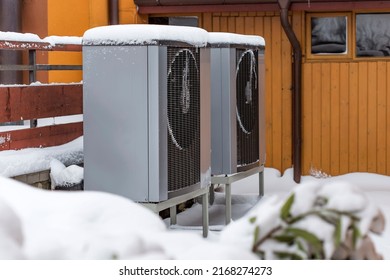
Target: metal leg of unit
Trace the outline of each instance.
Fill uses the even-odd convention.
[[[172,206],[171,208],[170,206],[170,224],[173,225],[177,224],[177,215],[176,206]]]
[[[232,209],[231,188],[231,184],[226,184],[225,187],[225,214],[226,222],[225,220],[226,225],[230,223],[232,218]]]
[[[212,205],[214,203],[215,199],[215,193],[214,186],[216,185],[212,184],[211,185],[209,191],[209,204]]]
[[[259,174],[259,197],[263,197],[264,195],[264,171],[261,171]]]
[[[208,203],[209,199],[208,194],[208,192],[207,192],[202,195],[202,214],[203,232],[203,236],[205,239],[208,235],[209,227],[209,222]]]

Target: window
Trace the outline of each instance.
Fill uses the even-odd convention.
[[[377,57],[390,56],[390,14],[356,14],[356,57]]]
[[[307,22],[306,31],[307,39],[306,50],[307,57],[315,59],[320,58],[347,58],[351,57],[350,44],[350,38],[351,18],[350,13],[311,13],[307,14],[306,21]]]
[[[343,16],[338,16],[334,17],[311,17],[311,54],[345,54],[347,51],[347,18]]]
[[[185,26],[189,26],[198,27],[198,17],[192,16],[183,16],[181,17],[150,17],[149,19],[149,23],[152,24],[168,25]]]
[[[306,17],[306,57],[309,59],[325,59],[329,58],[334,59],[356,59],[383,58],[390,57],[390,13],[366,13],[360,12],[332,13],[309,13]]]

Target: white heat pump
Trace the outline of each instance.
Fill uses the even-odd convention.
[[[212,175],[223,175],[233,174],[249,170],[256,167],[264,166],[265,160],[265,123],[264,100],[264,54],[265,44],[262,37],[217,32],[209,34],[209,45],[211,49],[211,84],[212,108]]]
[[[146,25],[120,25],[95,28],[87,31],[83,36],[84,94],[84,146],[85,190],[98,190],[118,194],[139,202],[159,202],[209,186],[211,173],[210,152],[211,147],[210,122],[210,50],[206,48],[208,35],[204,29],[189,27]]]

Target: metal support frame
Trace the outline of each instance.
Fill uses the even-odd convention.
[[[264,167],[262,164],[261,166],[250,169],[246,171],[229,175],[224,175],[212,176],[211,181],[211,191],[213,191],[214,185],[218,185],[222,184],[225,185],[225,221],[226,225],[230,223],[232,218],[231,195],[231,185],[232,183],[245,178],[254,174],[259,173],[259,197],[262,197],[264,194]]]
[[[209,197],[209,187],[201,188],[191,192],[185,194],[180,196],[174,197],[164,201],[156,203],[139,203],[142,205],[156,213],[169,208],[170,210],[170,224],[173,225],[177,223],[177,219],[176,206],[181,203],[185,202],[189,200],[197,197],[202,196],[202,219],[203,233],[203,237],[208,237],[209,225],[208,203]]]

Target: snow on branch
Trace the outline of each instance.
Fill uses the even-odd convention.
[[[297,186],[287,199],[283,201],[274,197],[267,200],[251,211],[247,216],[232,224],[223,231],[221,237],[222,242],[236,243],[237,246],[244,247],[255,253],[262,259],[382,259],[382,256],[377,253],[374,244],[370,238],[370,234],[381,234],[384,229],[384,217],[381,211],[369,201],[365,195],[352,185],[342,182],[334,182],[322,185],[316,182]]]

